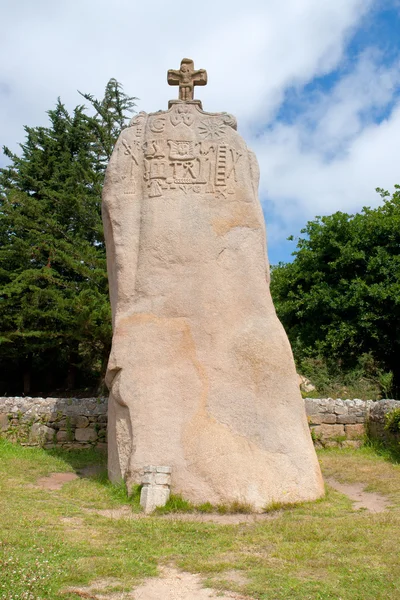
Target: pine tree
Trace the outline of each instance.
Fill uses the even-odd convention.
[[[84,106],[77,106],[71,115],[59,99],[55,109],[49,111],[50,127],[26,127],[26,141],[21,146],[21,157],[4,148],[11,165],[0,170],[0,303],[2,317],[0,327],[0,378],[3,382],[4,393],[11,393],[10,381],[21,381],[20,373],[24,373],[24,394],[31,391],[31,373],[36,374],[36,389],[40,391],[59,385],[91,384],[104,368],[110,348],[111,332],[105,253],[101,219],[101,192],[105,167],[120,130],[134,106],[134,99],[125,95],[119,83],[112,79],[107,85],[104,99],[99,102],[88,94],[84,95],[94,109],[94,115],[88,115]]]

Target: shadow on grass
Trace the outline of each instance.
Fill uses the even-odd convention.
[[[106,473],[107,467],[107,456],[105,452],[101,450],[97,450],[96,448],[73,450],[64,450],[61,448],[53,448],[49,449],[45,449],[45,452],[64,461],[72,467],[76,471],[78,471],[90,467],[97,467],[103,469]]]

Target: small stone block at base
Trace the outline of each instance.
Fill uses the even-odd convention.
[[[150,465],[143,468],[142,484],[143,486],[141,492],[140,503],[143,509],[146,514],[153,512],[156,507],[165,505],[169,498],[170,494],[171,468],[164,466],[152,466]]]

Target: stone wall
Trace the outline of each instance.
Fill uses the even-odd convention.
[[[52,447],[56,446],[68,449],[75,448],[88,448],[95,446],[106,449],[107,409],[107,398],[86,398],[82,399],[72,398],[56,398],[2,397],[0,401],[0,433],[9,439],[28,445],[41,445],[45,447]]]
[[[305,403],[307,415],[313,439],[316,446],[323,446],[327,447],[336,445],[353,446],[359,446],[366,432],[366,423],[369,410],[373,402],[356,399],[352,400],[330,399],[314,399],[306,398]]]
[[[313,439],[316,446],[330,447],[338,445],[346,447],[360,445],[366,433],[387,443],[395,441],[396,436],[391,435],[384,429],[385,423],[385,415],[392,410],[400,407],[400,401],[392,400],[383,400],[377,401],[356,399],[352,400],[330,399],[316,399],[306,398],[305,403],[307,415]]]
[[[84,448],[95,446],[106,449],[107,413],[107,398],[101,398],[56,398],[0,397],[0,433],[11,440],[30,445],[41,445],[45,447]],[[387,443],[400,441],[400,435],[389,434],[384,428],[386,414],[396,408],[400,408],[400,401],[390,400],[383,400],[376,402],[369,400],[314,399],[305,398],[306,411],[315,446],[359,446],[367,430],[369,434]]]

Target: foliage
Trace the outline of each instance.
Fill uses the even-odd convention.
[[[370,352],[359,356],[356,364],[353,368],[344,370],[337,360],[320,356],[301,358],[298,362],[298,370],[309,379],[316,386],[316,391],[304,393],[304,397],[314,397],[353,398],[377,400],[389,393],[391,389],[393,374],[383,372],[377,365]]]
[[[4,147],[10,164],[0,170],[0,302],[2,317],[0,328],[0,362],[2,366],[0,378],[9,384],[18,373],[24,373],[24,393],[30,393],[30,377],[32,370],[42,378],[46,374],[48,387],[66,384],[70,387],[76,386],[76,374],[81,373],[81,383],[89,384],[99,377],[109,352],[111,331],[104,241],[101,219],[101,194],[105,165],[120,130],[133,106],[133,99],[124,94],[118,81],[109,80],[103,101],[97,101],[90,94],[84,95],[94,109],[94,115],[89,115],[84,106],[77,106],[71,115],[59,99],[54,110],[48,111],[50,123],[48,127],[25,127],[26,137],[20,157]],[[3,393],[12,391],[5,386]]]
[[[272,269],[271,289],[278,315],[290,337],[297,363],[309,358],[321,358],[325,361],[330,375],[334,364],[342,372],[348,372],[357,367],[361,356],[371,356],[375,365],[377,378],[382,394],[387,395],[400,386],[400,365],[398,358],[400,351],[400,186],[396,186],[392,197],[388,192],[378,189],[384,204],[376,209],[364,208],[360,214],[352,215],[340,212],[309,221],[302,231],[305,236],[298,239],[293,263],[289,264],[280,264]]]
[[[385,415],[386,422],[385,425],[385,429],[390,432],[396,434],[400,434],[400,408],[393,410]]]

